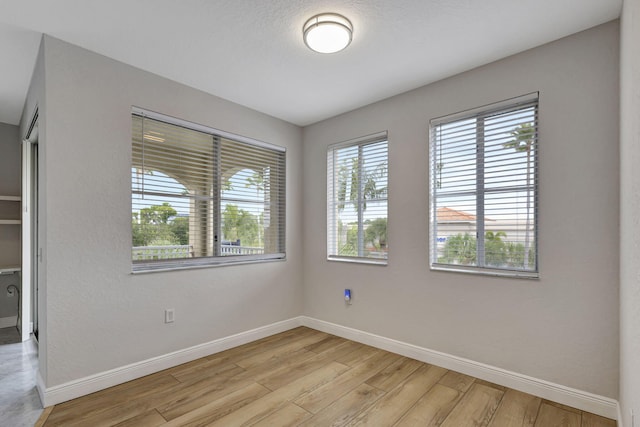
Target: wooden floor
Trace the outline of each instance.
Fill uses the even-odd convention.
[[[451,371],[314,330],[302,327],[204,358],[47,409],[37,425],[52,426],[226,426],[434,426],[453,427],[476,426],[503,427],[517,426],[548,427],[556,426],[577,427],[607,427],[617,425],[614,421]]]

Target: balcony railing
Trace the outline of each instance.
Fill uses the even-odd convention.
[[[192,258],[194,255],[193,245],[166,245],[164,246],[140,246],[132,248],[132,261],[156,260],[182,258]],[[264,249],[260,247],[252,247],[226,244],[220,246],[220,256],[239,255],[257,255],[264,253]]]

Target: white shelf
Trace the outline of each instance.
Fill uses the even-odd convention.
[[[0,202],[20,202],[22,197],[18,196],[0,195]],[[0,225],[17,225],[21,224],[21,220],[19,219],[0,219]]]
[[[21,220],[17,219],[0,219],[0,225],[17,225],[21,224]]]
[[[8,201],[19,202],[21,201],[21,197],[19,196],[14,196],[0,195],[0,201]]]
[[[16,266],[10,265],[12,266],[0,266],[0,274],[11,274],[22,271],[20,266]]]

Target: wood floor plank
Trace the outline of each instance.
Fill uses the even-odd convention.
[[[291,427],[298,426],[303,421],[313,415],[296,405],[291,403],[289,403],[277,411],[257,422],[250,425],[256,427],[272,427],[276,426],[281,427]]]
[[[474,382],[475,378],[454,371],[450,371],[438,382],[442,385],[455,389],[464,393],[464,392],[468,391]]]
[[[248,425],[259,421],[274,412],[280,409],[286,404],[301,394],[311,391],[332,380],[348,369],[346,366],[336,362],[330,362],[322,367],[294,381],[235,411],[211,424],[213,426],[225,426]]]
[[[114,387],[55,406],[45,424],[47,426],[57,426],[90,425],[88,420],[97,420],[108,417],[115,408],[131,407],[133,403],[155,395],[160,390],[169,390],[180,384],[176,379],[169,375],[155,376],[151,380],[143,378]],[[145,405],[136,413],[130,413],[119,421],[125,420],[153,408]]]
[[[611,419],[605,418],[591,413],[583,412],[582,415],[582,422],[581,427],[616,427],[616,421]]]
[[[436,383],[398,422],[394,427],[411,427],[415,426],[426,427],[433,427],[440,426],[444,420],[459,401],[464,394],[459,391]]]
[[[543,402],[540,409],[535,425],[537,427],[580,427],[581,423],[581,415],[575,412],[552,405],[546,402]]]
[[[155,410],[151,410],[146,412],[122,422],[114,425],[114,427],[158,427],[164,425],[167,421]]]
[[[405,380],[408,376],[424,364],[416,360],[405,357],[402,357],[382,370],[377,374],[366,381],[368,385],[378,388],[387,392],[389,391]]]
[[[383,350],[374,348],[374,347],[363,345],[361,347],[350,353],[335,360],[342,364],[352,367],[361,363],[367,359],[370,358],[379,353],[386,352]]]
[[[211,377],[231,377],[245,371],[244,369],[232,363],[228,363],[221,365],[216,365],[202,364],[192,368],[171,374],[176,379],[181,383],[194,383],[201,382],[203,379]]]
[[[363,383],[314,415],[305,422],[300,425],[300,427],[328,426],[341,426],[353,419],[356,415],[369,407],[386,393],[381,390]]]
[[[374,425],[387,426],[391,426],[395,423],[430,389],[441,379],[446,370],[426,364],[422,364],[410,377],[386,394],[367,410],[359,414],[354,420],[347,424],[349,426],[370,426]]]
[[[332,360],[334,360],[328,352],[323,352],[303,361],[298,364],[288,366],[287,369],[281,369],[275,370],[273,374],[267,376],[259,380],[259,383],[272,390],[276,390],[326,365],[329,363],[339,363]],[[346,365],[342,365],[346,371],[348,367]]]
[[[542,401],[542,399],[538,397],[511,389],[507,389],[497,410],[495,415],[490,424],[491,427],[533,427]]]
[[[474,427],[487,426],[491,420],[497,408],[504,393],[497,389],[480,384],[474,384],[450,413],[441,425],[443,427]]]
[[[244,388],[256,382],[248,378],[241,378],[237,376],[224,378],[217,378],[214,380],[209,377],[204,378],[201,382],[195,383],[186,383],[186,387],[175,390],[166,396],[158,396],[158,399],[150,403],[153,407],[157,409],[165,419],[171,420],[209,403],[228,394]]]
[[[402,357],[396,354],[385,352],[380,352],[344,373],[332,381],[295,400],[296,404],[315,414],[361,384],[381,370]]]
[[[329,335],[324,339],[313,344],[309,345],[305,347],[306,350],[311,351],[315,353],[320,353],[328,349],[330,349],[346,342],[351,342],[345,339],[333,335]]]
[[[237,347],[235,347],[207,356],[206,359],[211,360],[215,360],[220,359],[227,360],[231,359],[236,360],[248,354],[256,354],[290,342],[302,337],[312,335],[318,332],[312,329],[304,327],[300,327],[254,341]]]
[[[213,400],[179,416],[166,423],[163,427],[195,427],[206,426],[234,412],[264,396],[270,394],[269,390],[258,384],[252,383],[243,388],[219,397],[218,399]]]
[[[308,345],[321,341],[329,335],[325,333],[319,332],[318,333],[299,338],[298,339],[261,352],[256,354],[249,353],[237,359],[234,363],[243,368],[247,369],[264,363],[277,358],[285,354],[294,352],[302,349]]]

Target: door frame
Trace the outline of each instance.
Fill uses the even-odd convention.
[[[20,327],[22,342],[27,341],[34,328],[33,320],[32,305],[37,309],[37,304],[32,304],[38,293],[33,290],[38,287],[33,285],[37,279],[37,261],[34,261],[34,255],[33,238],[38,236],[33,226],[33,202],[34,190],[37,197],[37,182],[33,182],[34,173],[33,152],[33,146],[38,143],[38,112],[36,108],[29,128],[22,143],[22,251],[22,264],[21,268],[22,282],[22,294]]]

